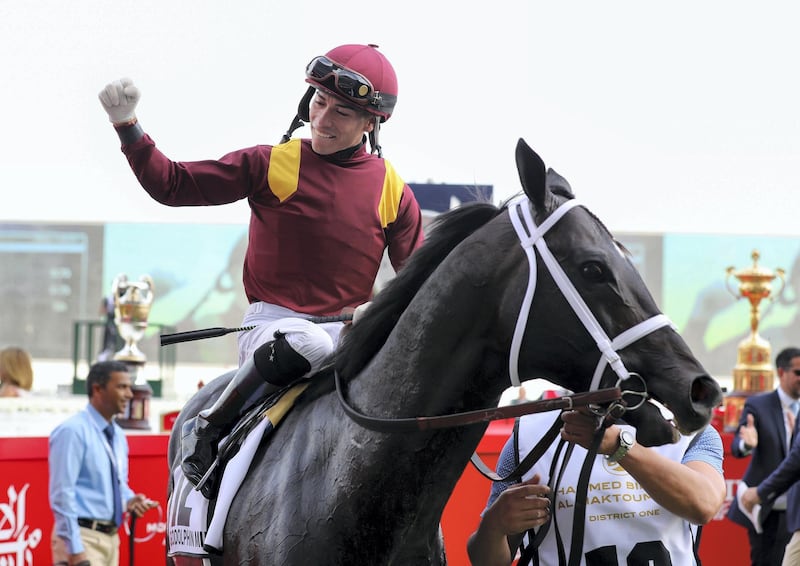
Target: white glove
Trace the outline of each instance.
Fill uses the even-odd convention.
[[[371,301],[362,304],[355,308],[353,314],[352,320],[352,324],[356,324],[357,320],[359,320],[366,312],[372,303]]]
[[[140,97],[140,92],[131,79],[127,78],[123,78],[107,85],[99,94],[99,99],[103,107],[109,115],[109,120],[114,124],[120,124],[132,121],[136,118],[135,109]]]

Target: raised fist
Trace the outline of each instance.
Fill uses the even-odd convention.
[[[100,102],[108,114],[110,121],[114,124],[121,124],[132,121],[136,118],[135,109],[140,97],[140,92],[131,79],[127,78],[123,78],[109,83],[98,95]]]

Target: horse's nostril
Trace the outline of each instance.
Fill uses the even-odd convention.
[[[693,381],[691,387],[691,398],[692,402],[705,407],[716,407],[722,400],[722,392],[718,383],[709,376],[702,376]]]

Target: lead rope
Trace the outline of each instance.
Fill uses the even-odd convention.
[[[518,565],[525,566],[530,564],[539,565],[538,548],[552,525],[556,539],[556,546],[560,566],[566,566],[567,560],[564,549],[564,542],[558,525],[555,504],[556,495],[575,444],[561,439],[557,447],[550,467],[549,476],[551,519],[537,530],[532,529],[527,532],[528,538],[528,545],[523,545]],[[578,566],[581,560],[585,526],[586,504],[586,497],[576,497],[573,515],[573,529],[571,541],[569,560],[569,566]],[[602,425],[594,436],[581,469],[576,490],[576,494],[587,493],[592,468],[606,427]],[[562,461],[558,464],[563,449],[564,455]],[[519,430],[515,427],[515,433]]]
[[[584,495],[576,498],[574,510],[573,528],[569,560],[569,566],[579,566],[583,553],[583,546],[587,499]],[[589,448],[580,473],[578,484],[576,490],[577,494],[587,494],[591,471],[597,455],[598,450],[604,434],[605,428],[601,426],[595,434],[592,443]],[[560,557],[560,565],[564,564]],[[559,544],[560,550],[563,546]]]

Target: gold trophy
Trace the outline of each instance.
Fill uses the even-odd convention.
[[[149,401],[152,396],[152,389],[146,381],[142,384],[137,383],[139,371],[146,363],[146,355],[138,348],[138,342],[143,338],[148,326],[148,319],[154,296],[152,277],[143,274],[138,282],[129,281],[125,274],[120,274],[114,279],[112,286],[115,308],[115,322],[125,343],[122,349],[115,353],[113,358],[126,364],[133,379],[133,399],[129,402],[124,416],[116,420],[124,428],[149,429]]]
[[[139,282],[129,282],[126,275],[122,274],[116,277],[112,284],[112,291],[115,307],[115,321],[121,336],[125,341],[123,348],[114,354],[114,359],[126,362],[143,365],[146,361],[146,355],[138,348],[138,343],[143,337],[148,325],[148,319],[153,299],[153,281],[148,275],[142,275]]]
[[[765,299],[773,299],[772,282],[776,277],[780,279],[781,287],[774,295],[781,295],[785,284],[785,271],[778,267],[773,274],[771,270],[758,266],[760,255],[756,249],[751,254],[753,265],[747,269],[735,270],[734,266],[726,269],[726,287],[737,300],[743,297],[747,298],[751,304],[750,327],[750,335],[738,344],[737,363],[733,370],[733,391],[725,397],[725,407],[724,430],[731,432],[736,430],[746,398],[756,393],[772,390],[774,373],[771,362],[771,347],[768,341],[758,335],[760,302]],[[730,278],[731,274],[739,280],[738,293],[730,287]]]

